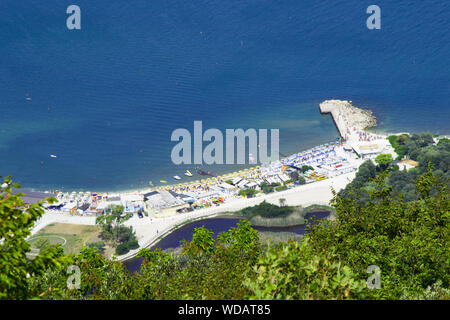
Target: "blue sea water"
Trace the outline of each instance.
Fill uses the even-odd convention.
[[[169,156],[175,143],[170,141],[171,132],[177,128],[193,129],[193,120],[203,120],[203,128],[280,128],[280,152],[290,153],[333,140],[338,135],[330,116],[318,113],[318,102],[332,98],[352,100],[356,106],[372,109],[380,122],[376,130],[394,132],[407,131],[449,134],[450,99],[450,1],[377,0],[382,16],[382,30],[368,30],[366,8],[376,2],[363,0],[331,1],[205,0],[185,1],[175,0],[131,1],[1,0],[0,5],[0,175],[11,175],[25,187],[40,189],[79,189],[97,191],[129,189],[148,186],[149,181],[169,180],[176,174],[182,176],[185,169],[193,166],[174,166]],[[76,3],[81,9],[81,30],[67,30],[66,25],[66,7]],[[220,165],[204,168],[217,173],[233,170],[235,166]]]

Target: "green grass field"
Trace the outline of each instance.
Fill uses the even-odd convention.
[[[60,244],[64,250],[64,254],[77,254],[86,243],[100,241],[99,235],[101,230],[98,226],[92,226],[69,224],[59,223],[55,223],[47,226],[41,230],[35,235],[28,239],[31,245],[32,250],[37,249],[43,250],[46,246],[51,245]]]

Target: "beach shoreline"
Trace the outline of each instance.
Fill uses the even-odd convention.
[[[364,161],[363,147],[377,143],[381,145],[384,149],[387,136],[368,132],[367,129],[376,126],[376,119],[370,110],[359,109],[346,100],[327,100],[319,104],[320,113],[330,113],[344,141],[326,144],[283,158],[265,167],[257,166],[237,172],[224,174],[218,177],[198,180],[191,182],[132,190],[124,192],[109,192],[99,201],[104,202],[106,198],[123,197],[134,197],[138,196],[145,200],[144,195],[161,192],[189,193],[192,197],[210,191],[210,187],[225,183],[226,179],[241,178],[256,181],[263,179],[270,181],[278,177],[282,179],[285,165],[291,163],[297,164],[308,163],[314,166],[314,172],[307,175],[309,182],[304,185],[292,185],[286,190],[266,194],[262,193],[253,198],[236,197],[237,184],[233,185],[233,192],[222,201],[213,204],[205,202],[205,206],[195,210],[171,215],[161,216],[149,213],[147,217],[140,218],[135,215],[123,224],[134,228],[140,248],[131,251],[124,255],[116,257],[119,261],[127,260],[135,256],[141,248],[148,248],[158,239],[174,230],[178,226],[182,225],[189,221],[193,221],[212,217],[225,212],[236,212],[246,207],[259,204],[263,201],[278,205],[282,197],[286,205],[293,206],[328,205],[333,196],[332,190],[337,192],[344,188],[355,177],[356,171]],[[94,225],[96,216],[74,215],[69,215],[53,212],[47,212],[31,232],[35,234],[46,225],[55,222],[85,224]],[[355,154],[357,149],[361,149],[362,157]],[[192,194],[192,188],[198,194]],[[284,184],[285,180],[277,180]],[[342,163],[337,166],[332,163]]]
[[[352,105],[352,101],[342,100],[326,100],[319,104],[319,109],[322,114],[330,113],[337,130],[341,137],[345,139],[346,133],[345,135],[346,125],[343,130],[339,120],[341,115],[349,112],[349,110],[357,113],[357,116],[351,121],[357,122],[360,130],[370,132],[370,130],[377,126],[377,120],[370,109],[362,109]],[[139,186],[111,191],[111,189],[95,189],[96,192],[112,196],[141,193],[146,193],[161,187],[176,186],[186,182],[161,184],[155,183],[155,186],[139,187]],[[22,189],[35,192],[54,193],[65,192],[63,193],[80,192],[90,192],[90,190],[83,188],[49,188],[43,190],[39,188],[27,187]],[[235,171],[222,173],[216,176],[222,180],[223,179],[230,175],[238,173],[243,170]],[[380,132],[376,135],[382,136],[397,135],[404,133],[394,133]],[[198,179],[186,181],[187,183],[198,184],[205,178],[199,177]],[[260,167],[262,164],[247,164],[245,169]],[[366,126],[360,126],[360,123],[364,123]],[[331,111],[327,109],[331,107]]]

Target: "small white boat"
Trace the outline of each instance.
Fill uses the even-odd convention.
[[[178,176],[173,176],[174,179],[179,180],[182,178]]]
[[[189,170],[186,170],[185,174],[186,176],[190,176],[191,178],[192,174]]]
[[[55,158],[57,158],[57,156],[52,154],[51,156],[50,154],[50,157]]]

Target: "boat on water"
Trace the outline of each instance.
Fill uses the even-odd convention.
[[[57,156],[52,154],[51,156],[50,154],[50,157],[55,158],[57,158]]]
[[[174,179],[179,180],[182,178],[180,177],[176,175],[177,176],[173,176]]]
[[[27,101],[31,101],[33,99],[29,97],[26,98]]]
[[[202,170],[198,167],[195,168],[195,169],[198,174],[203,175],[214,176],[212,177],[216,176],[209,171],[204,171]]]
[[[168,182],[164,180],[160,180],[161,183],[166,183]]]
[[[192,177],[192,173],[188,170],[186,170],[185,175],[191,177]]]

